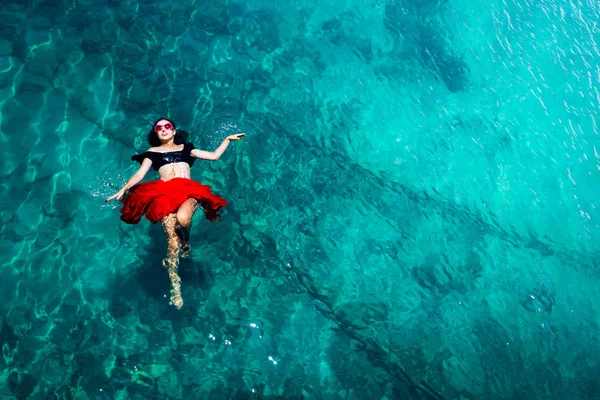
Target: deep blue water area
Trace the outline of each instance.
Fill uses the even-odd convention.
[[[447,0],[257,1],[3,0],[0,9],[0,288],[0,399],[27,399],[589,399],[600,398],[599,312],[600,256],[599,203],[600,4],[591,0]],[[226,136],[243,130],[248,137],[231,145],[218,162],[196,161],[191,176],[228,200],[220,222],[211,223],[196,213],[192,233],[192,255],[179,264],[184,304],[180,311],[169,305],[170,282],[161,264],[168,248],[161,225],[121,223],[118,204],[105,202],[139,167],[129,157],[148,148],[145,138],[152,122],[165,115],[187,131],[197,148],[213,151]]]

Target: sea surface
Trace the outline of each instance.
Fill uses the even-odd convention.
[[[152,0],[3,0],[0,9],[0,399],[323,399],[478,399],[600,399],[600,210],[600,113],[600,3],[593,0],[334,0],[328,1]],[[229,201],[221,220],[211,224],[199,211],[194,218],[191,257],[180,261],[184,306],[180,311],[169,305],[169,279],[160,262],[167,252],[161,225],[121,223],[118,203],[105,202],[138,168],[130,156],[148,149],[145,137],[153,122],[164,115],[188,132],[196,147],[212,152],[228,134],[247,132],[216,161],[196,161],[191,176]],[[145,180],[158,178],[152,169]]]

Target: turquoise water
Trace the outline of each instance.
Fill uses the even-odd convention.
[[[1,162],[0,399],[588,399],[600,397],[598,325],[600,235],[596,199],[600,178],[598,4],[592,1],[493,1],[439,0],[296,2],[218,1],[5,1],[0,10],[0,140],[4,150]],[[221,222],[210,223],[197,213],[193,229],[193,256],[180,264],[185,306],[179,311],[168,305],[170,282],[160,263],[167,251],[162,229],[145,221],[134,227],[119,222],[118,205],[103,202],[137,170],[128,157],[146,149],[145,133],[159,116],[168,116],[189,132],[197,147],[212,150],[229,134],[245,130],[247,139],[231,145],[219,162],[196,162],[191,175],[230,201]]]

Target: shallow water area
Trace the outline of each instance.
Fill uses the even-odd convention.
[[[589,399],[599,396],[598,300],[600,239],[596,201],[600,167],[597,21],[600,9],[596,2],[502,0],[478,4],[463,0],[336,1],[317,5],[313,2],[211,1],[7,1],[0,8],[0,139],[3,149],[0,186],[0,399]],[[119,220],[118,204],[103,202],[137,170],[130,156],[148,150],[145,138],[152,121],[165,115],[190,132],[195,147],[213,151],[226,136],[243,130],[249,136],[231,145],[218,162],[196,161],[191,176],[229,201],[220,221],[212,223],[195,214],[191,257],[180,262],[184,307],[179,311],[168,304],[170,284],[160,260],[166,255],[166,242],[160,225],[126,225]]]

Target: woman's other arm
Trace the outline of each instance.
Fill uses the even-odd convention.
[[[240,140],[247,134],[243,133],[231,135],[225,139],[217,149],[212,152],[204,151],[205,150],[194,149],[191,151],[191,155],[196,158],[208,160],[218,160],[227,148],[230,142],[236,140]]]

